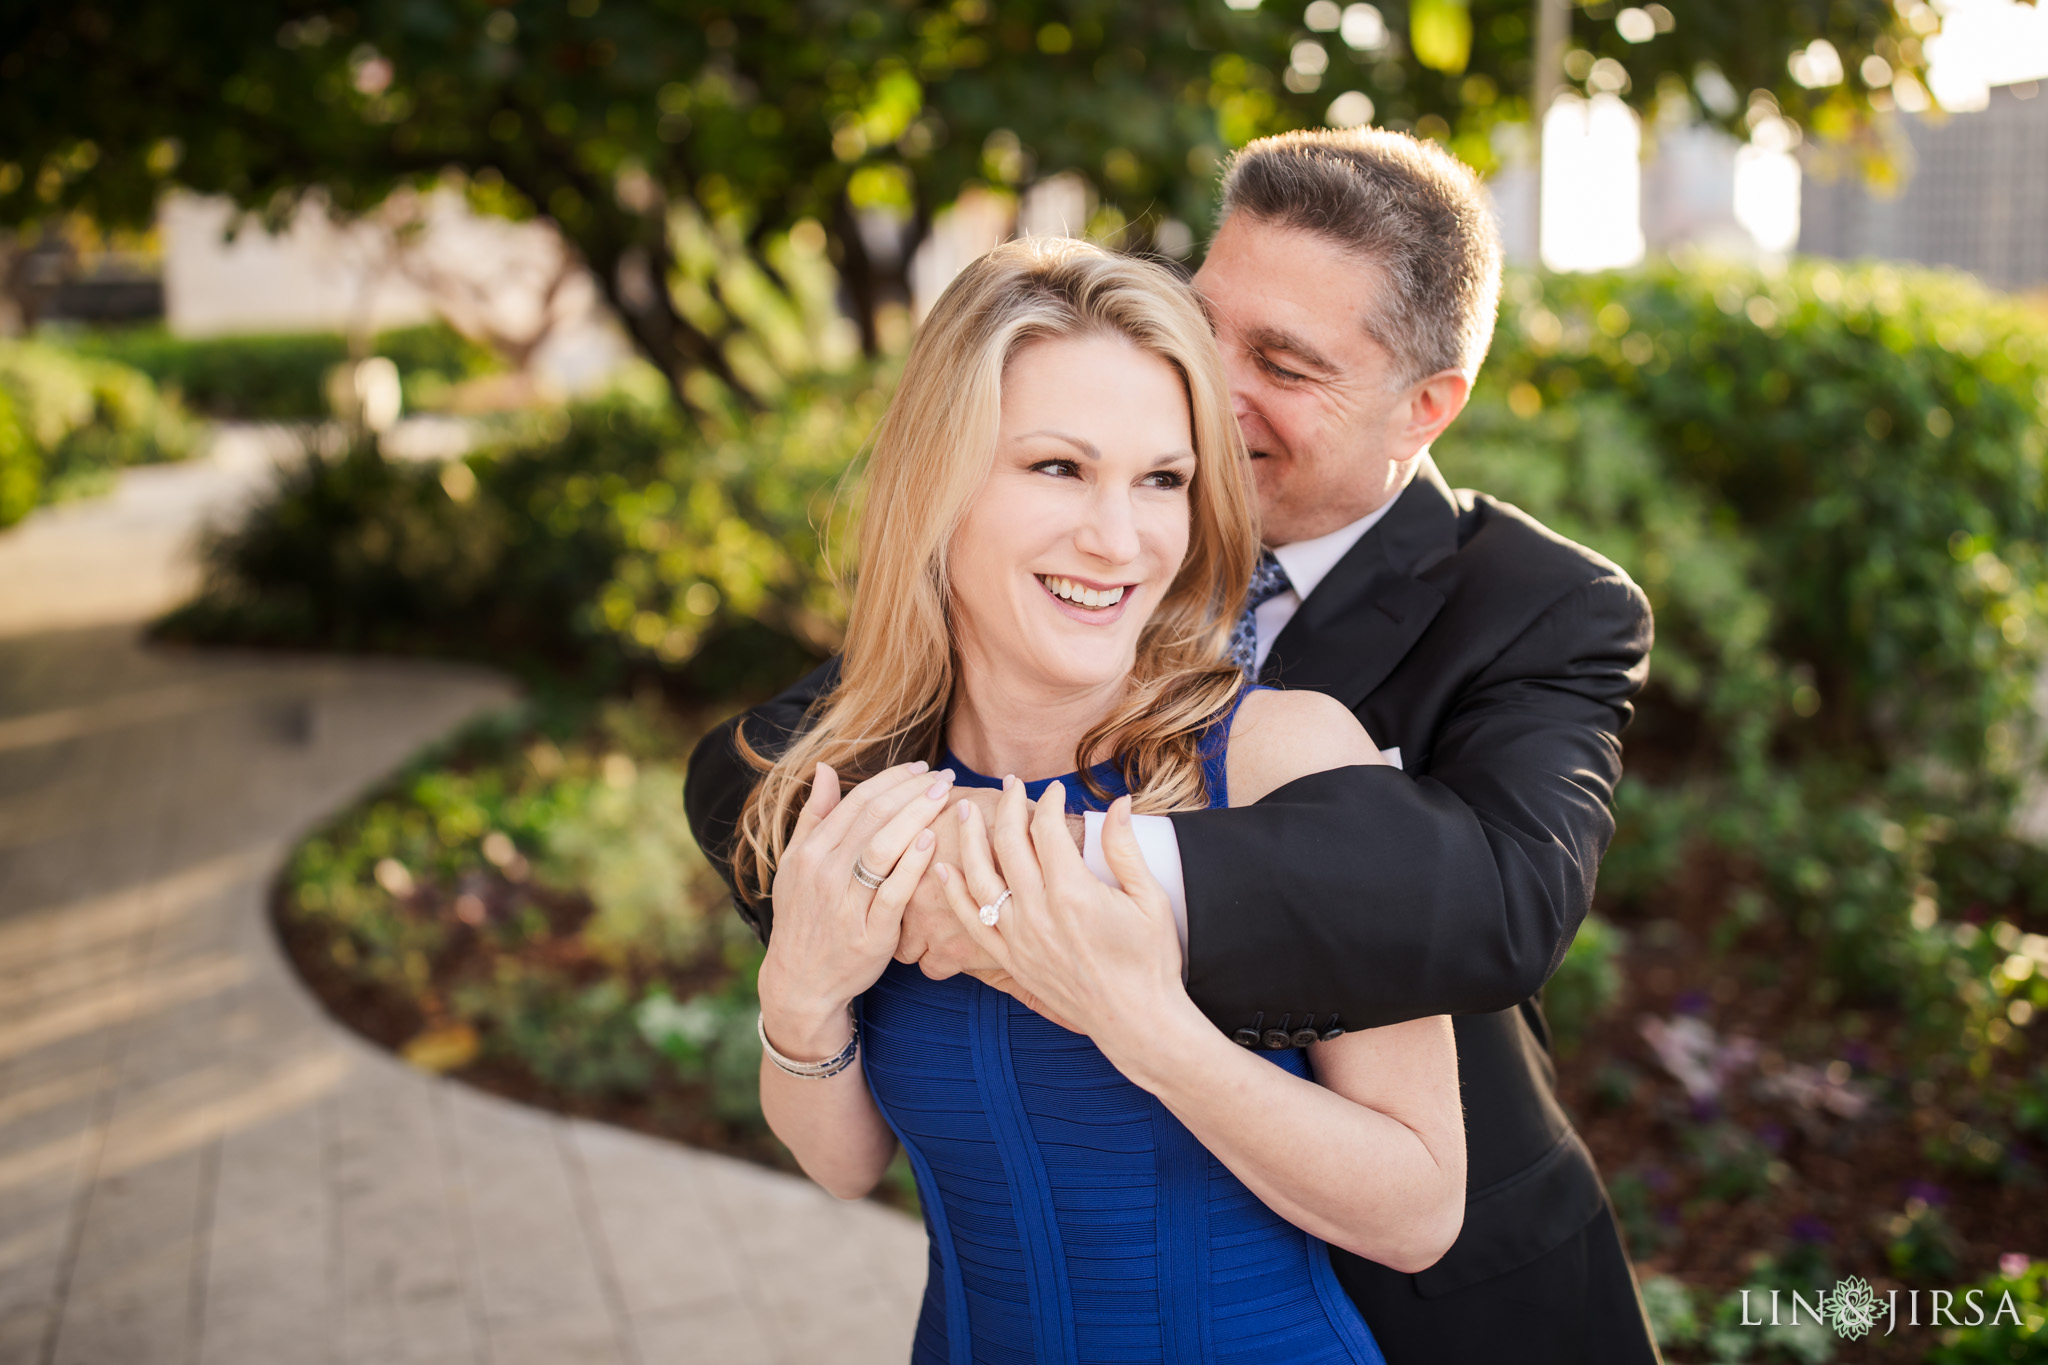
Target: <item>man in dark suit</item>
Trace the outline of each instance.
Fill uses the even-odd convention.
[[[1246,1047],[1288,1048],[1347,1029],[1453,1013],[1468,1134],[1468,1203],[1462,1235],[1438,1265],[1408,1276],[1337,1251],[1332,1259],[1392,1365],[1511,1361],[1519,1365],[1602,1365],[1658,1359],[1610,1208],[1590,1157],[1558,1105],[1537,994],[1562,958],[1591,900],[1597,866],[1614,829],[1608,803],[1620,774],[1620,735],[1645,676],[1652,629],[1647,601],[1620,568],[1488,497],[1447,487],[1427,448],[1462,408],[1491,336],[1499,295],[1499,243],[1482,190],[1468,169],[1429,143],[1385,132],[1318,132],[1271,138],[1243,149],[1225,175],[1222,225],[1195,282],[1214,321],[1258,484],[1267,547],[1237,643],[1248,669],[1265,682],[1325,691],[1351,707],[1397,765],[1339,769],[1298,780],[1250,807],[1140,818],[1141,842],[1184,923],[1189,993],[1217,1025]],[[707,737],[692,758],[687,803],[694,831],[716,858],[755,777],[736,757],[727,726]],[[935,897],[912,906],[898,955],[938,977],[965,969],[1001,986]],[[745,720],[757,745],[793,730],[834,675],[830,664]]]

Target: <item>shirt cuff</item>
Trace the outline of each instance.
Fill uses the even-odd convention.
[[[1182,954],[1182,976],[1185,981],[1187,972],[1188,923],[1183,870],[1174,825],[1168,817],[1155,815],[1133,815],[1132,829],[1147,868],[1161,885],[1172,909]],[[1120,885],[1107,863],[1102,848],[1102,831],[1105,815],[1101,812],[1085,812],[1083,816],[1085,833],[1083,850],[1084,864],[1100,881],[1113,886]]]

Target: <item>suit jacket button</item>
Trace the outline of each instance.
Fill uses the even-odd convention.
[[[1296,1030],[1292,1036],[1291,1045],[1296,1048],[1305,1048],[1319,1041],[1321,1036],[1312,1025],[1313,1021],[1311,1017],[1310,1024]]]
[[[1263,1046],[1269,1050],[1284,1050],[1292,1046],[1292,1036],[1288,1033],[1279,1029],[1268,1029],[1263,1035]]]
[[[1234,1042],[1240,1046],[1247,1048],[1254,1048],[1258,1046],[1260,1041],[1260,1035],[1256,1030],[1249,1028],[1243,1028],[1236,1031],[1232,1036]]]
[[[1333,1042],[1345,1035],[1345,1030],[1340,1026],[1333,1025],[1321,1034],[1321,1042]]]

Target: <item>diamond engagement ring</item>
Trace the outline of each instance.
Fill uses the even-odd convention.
[[[874,890],[881,888],[886,879],[885,875],[878,874],[867,867],[862,859],[857,857],[853,870],[853,878],[867,889]]]
[[[991,903],[979,908],[979,920],[986,926],[993,927],[998,923],[1003,905],[1012,897],[1012,892],[1006,888],[997,899]]]

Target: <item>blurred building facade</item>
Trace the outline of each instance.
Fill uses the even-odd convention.
[[[159,212],[165,321],[172,334],[191,337],[270,332],[375,331],[443,319],[502,353],[513,368],[554,391],[577,394],[599,388],[632,355],[595,282],[556,232],[543,221],[516,222],[473,212],[457,193],[440,191],[425,195],[396,196],[371,217],[342,222],[308,202],[275,234],[253,220],[241,220],[227,201],[184,194],[168,195]]]
[[[1841,258],[1885,258],[1961,268],[1995,287],[2025,291],[2048,286],[2048,99],[2036,81],[1993,88],[1983,109],[1934,117],[1899,115],[1893,129],[1904,160],[1905,184],[1893,193],[1872,190],[1852,173],[1834,173],[1823,163],[1811,160],[1805,182],[1799,248],[1804,253]]]

